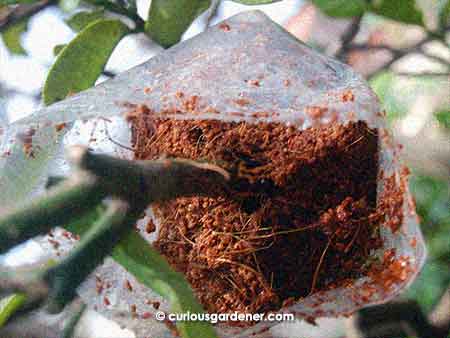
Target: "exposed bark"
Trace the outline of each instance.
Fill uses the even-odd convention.
[[[5,8],[1,10],[0,15],[0,33],[6,30],[10,27],[32,16],[47,7],[52,5],[57,1],[53,0],[44,0],[31,4],[22,4],[15,6],[10,6]]]

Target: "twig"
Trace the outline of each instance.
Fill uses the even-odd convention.
[[[69,222],[78,217],[93,206],[98,204],[105,196],[94,178],[86,173],[83,173],[81,178],[77,175],[60,186],[51,190],[38,200],[35,200],[8,213],[0,219],[0,253],[1,253],[26,240],[35,236],[45,233],[53,227],[61,225],[64,222]]]
[[[448,72],[434,72],[429,71],[425,72],[394,72],[397,76],[412,77],[449,77],[450,75]]]
[[[200,195],[212,196],[226,191],[225,187],[230,179],[229,173],[219,167],[209,164],[186,160],[136,161],[123,160],[106,155],[92,153],[82,147],[73,147],[70,156],[72,161],[79,169],[72,178],[52,189],[43,197],[5,216],[0,222],[0,249],[4,251],[29,238],[45,232],[54,226],[66,224],[72,219],[85,213],[107,196],[113,198],[106,213],[94,224],[69,256],[55,266],[40,271],[32,270],[28,275],[1,273],[0,278],[0,291],[12,292],[19,291],[25,292],[27,297],[37,289],[41,291],[33,299],[35,304],[48,297],[47,310],[51,313],[57,313],[75,297],[77,287],[87,276],[112,250],[126,231],[130,231],[137,220],[148,205],[155,201],[163,201],[181,196]]]
[[[394,63],[403,57],[413,52],[417,52],[435,61],[448,68],[450,68],[450,62],[446,59],[426,52],[423,48],[426,43],[434,40],[438,40],[448,47],[449,47],[445,39],[445,33],[450,32],[450,26],[445,28],[442,33],[443,34],[430,31],[426,31],[427,36],[411,47],[403,49],[397,49],[388,45],[373,45],[352,43],[352,42],[360,30],[361,21],[362,17],[355,17],[353,20],[348,29],[341,38],[341,48],[335,53],[335,57],[345,62],[349,52],[357,50],[386,50],[392,53],[392,58],[380,68],[383,70],[390,68]],[[367,75],[368,80],[369,80],[379,73],[380,70],[377,70]]]
[[[444,58],[434,54],[432,54],[424,50],[422,45],[421,50],[421,54],[434,61],[440,63],[440,64],[445,66],[448,68],[450,67],[450,63],[448,59]]]
[[[208,28],[213,20],[217,14],[217,11],[219,6],[221,2],[220,0],[212,0],[211,6],[210,7],[208,11],[208,15],[206,21],[205,28]]]
[[[66,177],[62,176],[49,176],[45,184],[45,188],[48,189],[54,187],[59,184],[66,180]]]
[[[0,18],[0,34],[6,30],[10,27],[32,16],[45,8],[53,5],[57,1],[53,0],[44,0],[31,4],[22,4],[15,7],[11,7],[8,14]]]
[[[76,294],[76,289],[81,283],[103,260],[120,240],[125,231],[129,231],[132,227],[139,215],[129,209],[128,203],[118,200],[112,200],[106,211],[101,217],[91,228],[67,257],[55,266],[49,269],[44,273],[44,277],[51,289],[47,306],[47,310],[51,313],[58,313],[67,304],[73,300]],[[138,213],[143,212],[138,209]]]
[[[111,71],[105,70],[102,71],[102,75],[103,75],[109,78],[114,78],[117,74]]]
[[[61,335],[61,338],[73,338],[77,325],[79,322],[83,314],[87,307],[86,304],[85,304],[80,301],[80,303],[76,304],[77,308],[73,311],[75,313],[69,319],[67,324],[65,326]]]
[[[347,52],[352,51],[360,50],[364,51],[368,51],[385,50],[390,52],[393,56],[393,57],[398,59],[411,53],[417,52],[430,59],[446,67],[450,67],[450,61],[444,58],[427,52],[423,49],[423,45],[430,41],[426,39],[425,43],[422,41],[418,43],[418,44],[408,48],[402,49],[395,48],[391,46],[382,44],[382,45],[357,44],[349,44]]]
[[[134,161],[123,160],[106,155],[89,153],[86,148],[74,147],[71,153],[72,162],[82,169],[63,185],[50,190],[41,198],[8,213],[0,219],[0,254],[30,238],[47,232],[53,227],[69,222],[86,212],[107,196],[113,196],[128,201],[134,205],[145,201],[147,205],[155,201],[163,201],[182,196],[201,195],[213,195],[223,192],[230,178],[228,173],[219,167],[205,163],[186,160]]]
[[[420,51],[421,48],[427,43],[435,39],[435,37],[431,36],[427,36],[421,40],[414,45],[408,48],[402,49],[391,49],[393,52],[393,56],[390,61],[383,65],[382,69],[388,69],[396,62],[400,59],[409,54],[416,51]],[[378,74],[379,70],[367,75],[368,80],[369,80]]]
[[[81,147],[74,147],[71,153],[71,159],[76,165],[98,177],[102,186],[109,195],[121,198],[132,203],[138,202],[138,198],[145,200],[147,204],[157,201],[163,201],[182,196],[201,195],[212,196],[222,192],[222,189],[226,187],[230,178],[229,173],[217,166],[206,163],[180,159],[171,159],[148,161],[132,161],[120,159],[101,154],[94,154]]]
[[[346,56],[348,52],[348,49],[350,44],[354,39],[358,33],[360,29],[362,18],[362,16],[358,16],[353,19],[351,23],[346,32],[345,32],[341,38],[341,46],[339,50],[335,53],[335,57],[341,60],[345,61]]]

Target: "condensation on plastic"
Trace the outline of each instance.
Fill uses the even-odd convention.
[[[3,131],[0,153],[8,152],[0,161],[0,170],[4,173],[0,180],[0,205],[6,206],[28,198],[41,189],[42,182],[49,173],[65,173],[69,169],[63,158],[62,147],[77,144],[86,144],[97,151],[130,158],[130,128],[124,116],[132,105],[146,105],[157,113],[164,111],[183,111],[183,102],[176,93],[182,92],[186,98],[198,95],[198,105],[192,113],[172,113],[173,118],[216,119],[215,111],[221,112],[221,119],[232,121],[278,121],[304,129],[312,126],[331,122],[344,124],[350,121],[365,121],[370,128],[377,128],[379,137],[379,167],[378,196],[382,195],[388,178],[394,179],[396,187],[403,192],[403,218],[400,230],[392,233],[386,225],[382,232],[384,251],[395,247],[396,257],[407,257],[412,271],[400,282],[387,289],[366,277],[356,281],[353,285],[313,294],[281,310],[296,313],[298,318],[332,317],[349,314],[362,307],[387,301],[395,296],[415,279],[425,260],[426,252],[418,221],[397,152],[397,148],[386,129],[377,99],[364,80],[347,66],[320,54],[297,40],[259,11],[252,11],[237,15],[205,32],[162,53],[148,61],[96,87],[36,112],[31,116],[15,123]],[[138,313],[156,313],[147,300],[160,301],[162,310],[169,311],[169,304],[141,285],[120,266],[109,260],[95,272],[108,286],[100,297],[96,293],[96,278],[90,278],[80,290],[81,297],[90,305],[105,313],[121,311],[129,314],[130,305],[136,305]],[[220,324],[216,327],[222,337],[242,337],[259,332],[275,324],[263,322],[244,330]],[[161,337],[171,337],[163,324],[150,319],[132,322],[137,335],[154,333]],[[25,157],[19,135],[31,129],[36,130],[33,139],[34,158]],[[63,236],[58,236],[63,243],[59,250],[72,246]],[[320,107],[320,115],[309,114],[311,107]],[[134,285],[132,293],[124,285],[127,279]],[[367,294],[364,286],[369,284],[377,291]],[[353,99],[343,100],[345,93],[353,95]],[[246,105],[239,104],[239,99],[245,99]],[[104,297],[108,297],[109,306],[105,305]],[[67,126],[59,131],[63,122]]]

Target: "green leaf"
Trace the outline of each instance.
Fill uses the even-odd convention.
[[[447,0],[447,1],[442,9],[441,9],[439,17],[440,25],[442,29],[445,29],[449,23],[450,19],[450,0]]]
[[[152,0],[147,21],[145,27],[146,33],[157,43],[167,48],[179,42],[183,33],[184,33],[195,19],[203,12],[209,8],[211,1],[209,0]]]
[[[67,46],[67,44],[58,44],[53,47],[53,52],[54,56],[56,56],[61,52],[63,48]]]
[[[366,0],[312,0],[313,3],[328,16],[337,17],[351,17],[363,15],[367,8],[367,4]]]
[[[376,0],[372,2],[370,10],[377,14],[393,20],[408,24],[412,24],[424,26],[423,14],[416,4],[416,0],[398,0],[394,1],[390,0]]]
[[[12,54],[21,55],[26,55],[26,52],[21,43],[21,38],[22,34],[27,30],[28,25],[28,21],[24,20],[12,26],[5,30],[2,34],[2,38],[4,43],[7,48]]]
[[[66,22],[70,28],[71,28],[75,31],[78,32],[82,30],[88,25],[92,23],[97,20],[104,18],[104,10],[96,10],[98,11],[93,11],[91,12],[85,11],[74,14],[71,18],[69,18]]]
[[[436,112],[435,114],[436,118],[440,124],[441,125],[445,128],[450,129],[450,111],[446,110],[448,111],[444,111]]]
[[[87,89],[95,84],[114,49],[121,39],[129,32],[129,28],[125,24],[118,20],[98,20],[90,24],[75,37],[60,53],[57,59],[51,69],[46,80],[43,91],[43,100],[45,105],[64,99],[69,95]]]
[[[26,299],[25,295],[21,294],[14,294],[1,299],[0,300],[0,328],[5,324],[12,314],[13,314],[24,304]]]
[[[203,309],[196,299],[189,285],[182,274],[174,271],[163,257],[147,242],[137,232],[133,231],[114,249],[112,257],[141,282],[171,302],[171,312],[176,313],[202,313]],[[197,321],[196,322],[180,321],[176,325],[183,338],[213,338],[217,337],[213,328],[209,323]]]
[[[113,250],[112,257],[143,284],[150,288],[171,302],[171,312],[176,313],[202,313],[203,309],[196,299],[188,283],[182,274],[174,271],[170,266],[164,257],[159,254],[154,248],[135,231],[131,231]],[[182,321],[177,323],[177,327],[183,338],[213,338],[217,337],[212,326],[206,322],[192,322]],[[100,206],[84,216],[80,220],[64,227],[68,230],[81,236],[89,229],[91,224],[102,215],[104,207]]]
[[[196,299],[188,283],[182,274],[174,271],[170,266],[164,257],[159,254],[154,248],[135,231],[131,231],[113,250],[112,257],[143,284],[150,288],[171,302],[172,310],[173,313],[185,313],[189,311],[192,313],[202,313],[203,309]],[[183,338],[215,338],[216,336],[212,326],[206,322],[178,322],[177,326]],[[65,229],[80,236],[87,232],[92,224],[99,219],[106,209],[102,203],[75,221],[65,226]]]
[[[232,0],[233,2],[240,3],[246,5],[258,5],[269,4],[281,1],[282,0]]]

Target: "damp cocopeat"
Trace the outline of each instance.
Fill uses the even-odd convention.
[[[262,118],[257,122],[224,122],[219,111],[216,119],[179,119],[156,117],[147,107],[139,106],[128,114],[132,129],[132,141],[136,160],[147,160],[168,157],[186,158],[218,164],[235,176],[225,197],[187,197],[153,205],[153,209],[160,222],[159,227],[149,226],[153,230],[158,228],[158,238],[153,244],[175,269],[184,274],[201,302],[209,312],[218,313],[235,312],[252,313],[274,311],[321,290],[338,287],[367,273],[369,253],[381,247],[379,226],[384,219],[382,210],[376,208],[376,196],[378,165],[377,156],[377,130],[369,128],[365,122],[331,123],[301,130],[279,122],[264,122]]]

